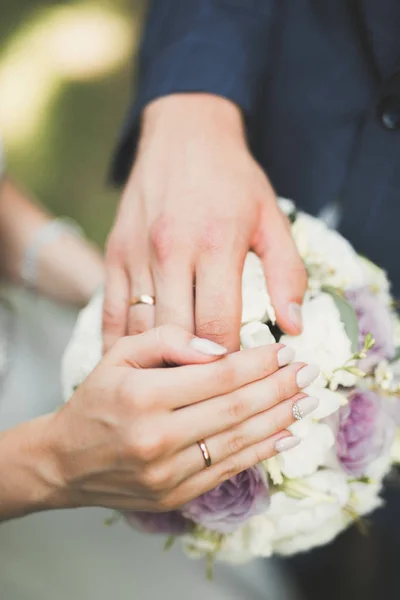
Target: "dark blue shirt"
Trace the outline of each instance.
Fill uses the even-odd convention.
[[[121,182],[126,178],[136,148],[141,110],[148,102],[158,97],[176,92],[208,92],[228,98],[241,107],[246,119],[249,142],[255,157],[264,168],[279,194],[293,199],[301,208],[315,214],[326,204],[340,200],[343,210],[341,230],[360,251],[386,268],[394,281],[395,293],[400,294],[399,236],[400,220],[400,0],[152,0],[140,55],[138,92],[129,113],[114,163],[114,180]]]

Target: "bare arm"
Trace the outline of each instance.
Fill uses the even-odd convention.
[[[102,260],[98,251],[81,239],[67,232],[61,235],[53,242],[39,248],[37,263],[37,291],[61,301],[83,306],[103,280],[103,267]],[[21,267],[24,255],[35,239],[36,234],[51,221],[52,217],[30,199],[28,195],[7,178],[0,187],[0,266],[3,276],[18,284],[21,283]]]

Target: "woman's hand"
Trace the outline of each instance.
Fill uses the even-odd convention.
[[[52,459],[49,481],[55,506],[102,506],[122,510],[162,511],[177,507],[249,467],[274,455],[289,445],[281,443],[291,435],[286,429],[293,421],[292,408],[295,400],[305,414],[318,405],[318,400],[307,398],[300,391],[317,376],[317,368],[298,364],[288,364],[293,357],[293,351],[279,344],[251,349],[221,357],[222,349],[214,344],[194,337],[180,328],[167,326],[133,337],[121,339],[77,391],[68,404],[50,418],[48,430]],[[196,442],[205,438],[212,460],[212,468],[205,468],[203,456]]]
[[[56,240],[38,247],[35,288],[41,293],[60,301],[81,306],[87,303],[94,292],[103,282],[103,263],[99,252],[81,239],[68,232],[64,232]],[[52,221],[51,217],[42,209],[30,200],[28,196],[6,178],[0,187],[0,266],[3,276],[18,284],[22,282],[21,274],[24,257],[28,249],[33,243],[38,232]]]

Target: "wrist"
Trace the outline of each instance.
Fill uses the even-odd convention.
[[[191,135],[199,131],[215,133],[229,137],[239,143],[246,143],[243,117],[239,107],[231,101],[219,96],[205,93],[186,93],[181,94],[175,94],[159,98],[151,102],[143,111],[141,139],[144,143],[150,138],[160,133],[165,136],[170,131],[175,138],[178,132],[186,132]]]
[[[62,507],[64,505],[62,488],[57,477],[56,463],[50,441],[49,432],[51,425],[52,415],[46,415],[20,425],[0,434],[0,521],[21,516],[35,512]]]

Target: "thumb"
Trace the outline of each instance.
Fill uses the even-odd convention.
[[[275,310],[279,327],[286,333],[292,335],[299,335],[302,330],[302,324],[301,307],[307,287],[307,273],[304,265],[291,234],[289,221],[276,204],[274,209],[268,209],[262,223],[262,230],[259,240],[259,246],[256,250],[262,261],[270,298]]]
[[[171,325],[167,325],[149,330],[139,335],[123,338],[119,340],[111,350],[106,360],[110,360],[113,364],[126,365],[140,369],[193,364],[205,364],[216,360],[228,353],[226,348],[212,341],[197,337],[180,327]]]

